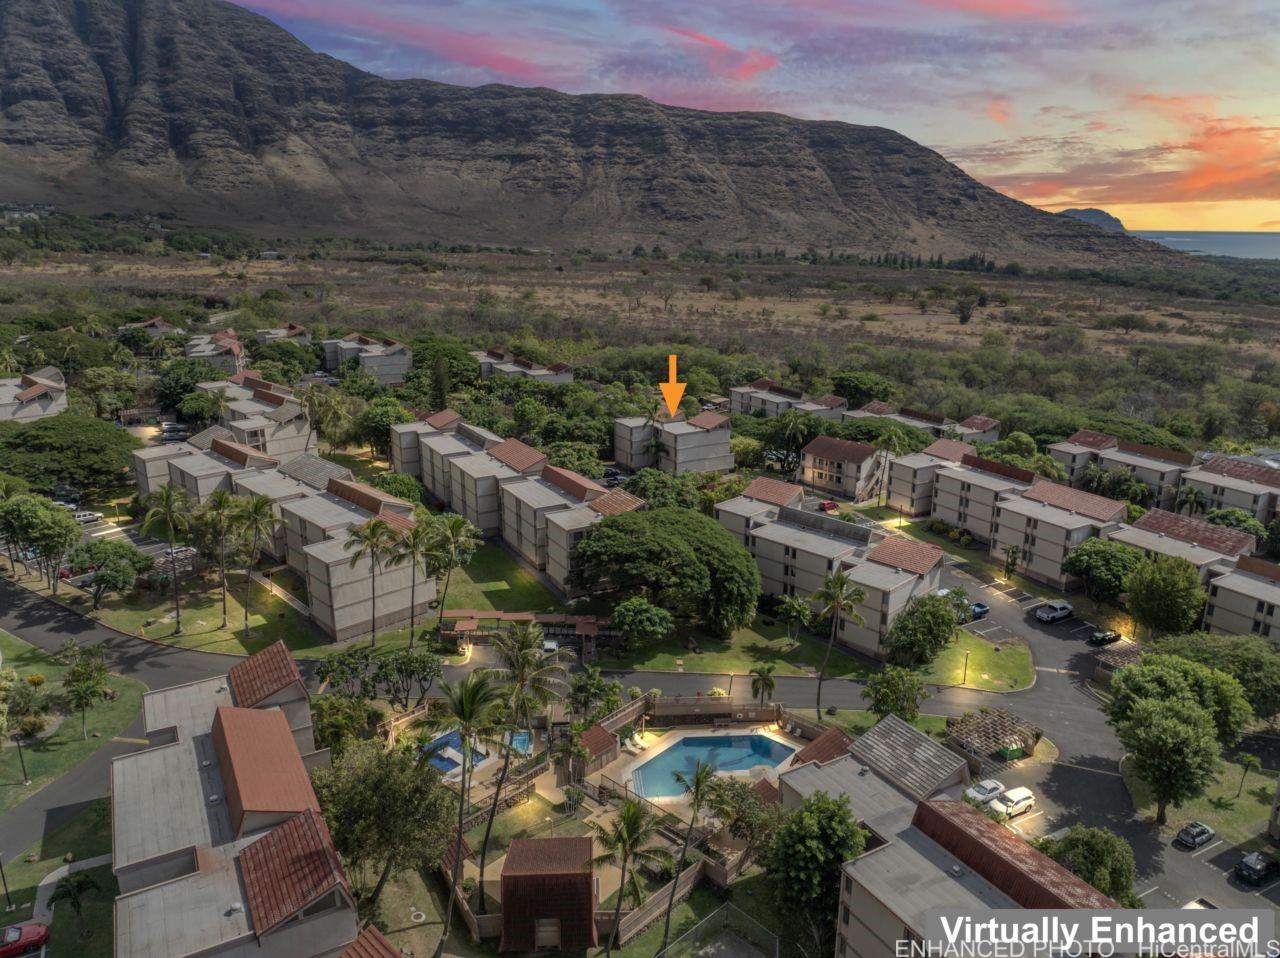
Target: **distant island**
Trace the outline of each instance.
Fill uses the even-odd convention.
[[[1119,219],[1103,210],[1092,208],[1073,208],[1060,211],[1059,215],[1071,218],[1097,226],[1110,232],[1121,233],[1127,233],[1126,228]]]

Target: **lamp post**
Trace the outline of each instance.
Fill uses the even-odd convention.
[[[22,737],[20,732],[15,732],[11,737],[17,748],[22,774],[22,786],[30,786],[31,784],[25,765],[25,759],[21,739]]]
[[[964,669],[961,686],[967,683],[967,672],[970,654],[970,650],[965,650]]]
[[[5,911],[13,911],[16,907],[12,900],[3,865],[3,856],[0,854],[0,885],[2,885],[6,903]]]

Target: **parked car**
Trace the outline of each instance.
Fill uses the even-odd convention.
[[[1274,858],[1264,853],[1255,851],[1247,855],[1237,863],[1234,869],[1234,873],[1240,880],[1252,885],[1260,885],[1280,876],[1280,863]]]
[[[1071,617],[1074,613],[1073,607],[1065,601],[1054,600],[1046,602],[1035,609],[1035,619],[1045,623],[1055,623]]]
[[[42,923],[31,922],[5,927],[0,934],[0,958],[10,958],[14,956],[36,954],[48,944],[50,935],[48,926]]]
[[[1112,644],[1124,638],[1119,632],[1112,630],[1099,630],[1093,632],[1087,640],[1088,644],[1096,646],[1104,646]]]
[[[103,513],[95,511],[79,511],[74,513],[74,517],[77,522],[84,523],[89,523],[101,521],[105,518]]]
[[[819,502],[817,507],[820,511],[829,513],[839,511],[839,504],[832,500],[823,500]]]
[[[973,602],[971,605],[971,619],[975,621],[984,618],[989,614],[990,610],[989,606],[981,602]]]
[[[1207,898],[1200,897],[1192,900],[1182,906],[1182,909],[1197,909],[1195,910],[1209,909],[1216,910],[1219,906]]]
[[[1030,811],[1037,804],[1034,795],[1029,788],[1022,787],[1006,790],[1002,795],[987,803],[989,808],[1007,817],[1013,817]]]
[[[560,651],[560,645],[557,640],[549,638],[544,638],[542,642],[542,650],[545,655],[554,655]]]
[[[1001,796],[1006,790],[1005,786],[997,780],[988,779],[977,782],[965,791],[965,797],[980,804],[985,804]]]
[[[615,467],[607,466],[603,468],[603,477],[607,479],[612,478],[620,478],[622,474],[621,470]]]
[[[165,432],[174,431],[187,431],[188,429],[186,424],[178,422],[163,422],[161,425],[161,430]]]
[[[176,443],[185,442],[189,437],[187,433],[168,432],[162,435],[159,440],[161,444]]]
[[[1193,821],[1183,826],[1175,836],[1174,843],[1187,848],[1193,849],[1201,847],[1212,841],[1217,836],[1213,828],[1201,822]]]

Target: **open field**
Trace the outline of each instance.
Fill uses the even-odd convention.
[[[1225,760],[1218,781],[1201,797],[1177,807],[1170,806],[1167,813],[1168,821],[1165,831],[1172,833],[1189,821],[1201,821],[1213,827],[1220,837],[1237,844],[1252,842],[1264,836],[1269,813],[1276,789],[1276,774],[1265,770],[1260,773],[1250,772],[1245,778],[1241,789],[1242,768]],[[1156,806],[1146,785],[1135,775],[1130,762],[1124,761],[1121,770],[1138,816],[1145,821],[1154,822]]]

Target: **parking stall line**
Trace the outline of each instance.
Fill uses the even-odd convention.
[[[1280,885],[1280,880],[1279,880],[1255,892],[1255,896],[1262,896]]]
[[[1096,627],[1090,623],[1082,622],[1073,629],[1071,630],[1072,634],[1083,631],[1095,630]]]
[[[1158,890],[1160,886],[1154,886],[1137,895],[1138,899],[1144,898],[1149,895]]]
[[[1219,840],[1197,851],[1192,854],[1192,857],[1195,858],[1215,848],[1223,843],[1223,840]]]

